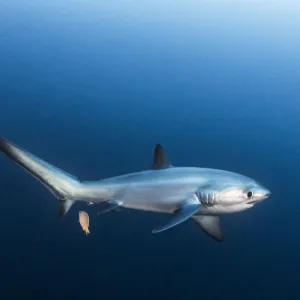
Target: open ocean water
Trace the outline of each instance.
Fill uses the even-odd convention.
[[[189,221],[171,230],[155,235],[150,231],[168,217],[164,215],[129,210],[97,216],[97,207],[77,202],[62,222],[57,216],[58,201],[38,182],[4,156],[0,156],[0,198],[1,274],[0,287],[2,299],[144,299],[244,299],[298,299],[300,295],[299,285],[300,249],[300,184],[300,140],[299,136],[300,108],[300,3],[296,1],[257,0],[201,1],[131,1],[61,0],[41,1],[2,0],[0,7],[0,134],[27,150],[83,180],[94,180],[146,169],[151,165],[154,144],[162,143],[174,165],[218,168],[240,173],[255,179],[272,191],[272,196],[250,210],[222,217],[222,226],[226,240],[219,244],[202,232],[194,222]],[[91,234],[87,239],[78,222],[78,210],[88,211],[91,221]]]

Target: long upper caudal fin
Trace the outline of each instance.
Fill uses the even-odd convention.
[[[11,142],[0,136],[0,150],[5,154],[13,161],[24,169],[43,184],[54,196],[63,202],[60,202],[59,215],[64,215],[70,208],[76,198],[76,193],[77,189],[80,185],[80,182],[73,176],[57,168],[43,160],[17,146]]]
[[[153,160],[152,169],[162,169],[172,167],[172,166],[169,160],[168,159],[167,155],[162,146],[163,145],[158,144],[155,146]]]
[[[222,240],[223,242],[224,238],[221,231],[220,220],[221,219],[217,216],[211,215],[196,215],[192,217],[201,228],[201,229],[217,241],[221,242]]]
[[[153,230],[152,229],[152,233],[158,233],[164,231],[173,227],[183,222],[192,216],[200,209],[201,205],[199,201],[196,197],[193,197],[193,198],[186,201],[176,210],[170,221],[166,224],[158,227]]]

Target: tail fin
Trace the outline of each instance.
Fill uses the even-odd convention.
[[[62,218],[68,211],[74,202],[75,198],[75,193],[80,184],[79,180],[75,177],[57,168],[28,152],[15,145],[9,141],[2,137],[0,137],[0,151],[1,151],[17,164],[19,165],[28,172],[34,177],[42,183],[57,199],[61,200],[60,203],[59,214]]]

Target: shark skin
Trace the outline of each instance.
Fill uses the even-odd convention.
[[[200,226],[202,230],[218,241],[223,241],[223,236],[221,232],[219,215],[241,212],[248,209],[270,196],[270,191],[252,179],[239,174],[223,170],[192,167],[176,167],[171,164],[162,146],[158,143],[154,150],[152,169],[109,178],[97,181],[82,181],[41,159],[16,145],[4,138],[0,137],[0,150],[44,185],[59,201],[59,216],[63,217],[77,200],[105,207],[105,211],[112,211],[117,208],[125,208],[171,214],[170,221],[154,229],[153,233],[161,232],[177,225],[191,218]]]

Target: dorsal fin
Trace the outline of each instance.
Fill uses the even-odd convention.
[[[172,167],[172,166],[169,160],[168,159],[167,155],[162,146],[163,145],[157,144],[156,145],[154,151],[154,153],[152,169],[162,169]]]

